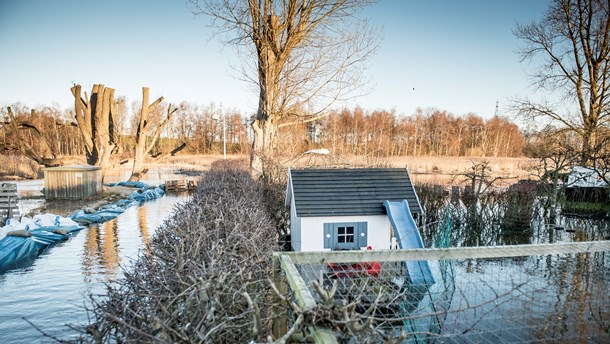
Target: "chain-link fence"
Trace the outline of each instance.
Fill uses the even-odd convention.
[[[405,250],[304,252],[276,253],[280,276],[286,276],[287,286],[297,307],[286,313],[283,324],[284,332],[293,331],[292,340],[316,339],[322,333],[325,339],[334,336],[338,342],[360,343],[367,342],[503,343],[546,342],[610,342],[610,241],[551,244]]]

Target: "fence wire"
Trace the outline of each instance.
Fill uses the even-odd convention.
[[[610,241],[594,242],[412,250],[306,252],[282,254],[292,263],[306,290],[292,294],[298,298],[309,295],[317,305],[332,302],[343,305],[344,315],[320,325],[333,332],[338,341],[347,343],[384,342],[393,338],[401,342],[422,343],[524,343],[547,342],[610,342]]]

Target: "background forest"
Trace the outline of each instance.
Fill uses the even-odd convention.
[[[434,109],[419,109],[412,115],[397,114],[393,111],[383,110],[369,111],[358,107],[332,112],[316,121],[303,124],[280,127],[275,151],[285,157],[296,156],[308,150],[324,148],[337,155],[362,155],[374,157],[421,156],[512,157],[527,156],[527,147],[536,141],[536,133],[525,133],[514,123],[506,117],[494,116],[488,119],[471,113],[464,116],[457,116],[447,111]],[[150,154],[170,149],[178,142],[187,142],[184,154],[206,154],[221,153],[223,149],[223,114],[225,118],[227,150],[229,154],[248,154],[250,150],[249,118],[237,112],[223,109],[213,104],[204,106],[183,102],[178,105],[173,121],[167,126]],[[21,137],[39,156],[70,157],[84,156],[83,139],[74,120],[73,109],[61,109],[56,106],[43,106],[31,109],[22,104],[16,104],[11,107],[20,128]],[[121,137],[121,159],[130,159],[137,126],[135,114],[140,106],[137,101],[129,105],[124,97],[117,97],[115,135]],[[0,146],[4,156],[18,153],[19,141],[7,115],[5,107],[1,111],[3,117]],[[150,122],[161,121],[163,114],[162,107],[150,114]]]

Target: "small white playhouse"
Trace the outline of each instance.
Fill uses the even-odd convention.
[[[291,243],[294,251],[350,250],[365,249],[369,246],[373,249],[390,249],[392,238],[392,223],[383,202],[403,202],[407,213],[406,216],[411,219],[421,214],[422,210],[406,168],[367,168],[365,169],[315,169],[289,170],[285,202],[290,208],[291,218]]]

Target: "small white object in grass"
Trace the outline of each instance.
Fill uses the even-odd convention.
[[[326,155],[330,154],[330,151],[327,149],[312,149],[314,150],[309,150],[303,153],[304,154],[317,154]]]

